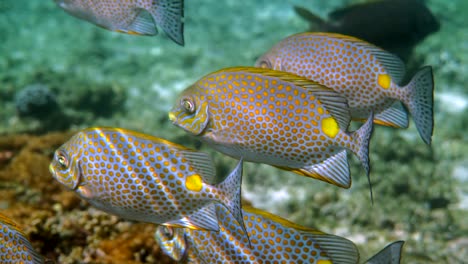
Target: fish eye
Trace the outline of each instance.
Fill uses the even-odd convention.
[[[187,113],[192,114],[195,112],[195,105],[193,101],[188,98],[183,98],[181,102],[182,107],[184,108]]]
[[[271,67],[271,63],[270,65],[269,61],[266,60],[262,60],[259,65],[261,69],[262,68],[265,68],[270,69]]]
[[[57,161],[59,164],[61,169],[64,170],[68,168],[69,164],[69,160],[65,152],[61,151],[60,150],[57,154]]]
[[[165,226],[162,226],[162,234],[166,239],[171,240],[173,237],[174,233],[173,228]]]

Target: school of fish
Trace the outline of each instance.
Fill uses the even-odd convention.
[[[352,182],[347,153],[352,153],[360,160],[370,184],[369,144],[375,124],[398,128],[408,128],[408,110],[425,144],[431,144],[434,126],[433,115],[434,85],[432,67],[422,67],[406,85],[402,83],[406,73],[404,63],[396,56],[381,48],[353,36],[324,32],[309,32],[290,36],[277,43],[257,60],[254,67],[241,66],[224,68],[206,75],[181,92],[168,114],[171,122],[216,150],[239,160],[235,168],[219,183],[215,183],[216,173],[214,164],[208,154],[153,136],[122,128],[94,127],[80,130],[55,151],[49,169],[54,179],[96,208],[124,219],[158,224],[155,238],[164,252],[175,260],[193,263],[359,263],[359,253],[355,244],[348,239],[296,224],[265,211],[241,205],[241,185],[244,161],[266,164],[301,175],[317,179],[344,188],[349,188]],[[109,30],[134,35],[157,35],[157,25],[176,43],[184,46],[183,25],[184,0],[54,0],[56,4],[70,14]],[[44,258],[37,253],[17,224],[0,213],[0,263],[44,263]],[[403,241],[395,241],[364,263],[400,263]],[[350,131],[351,121],[361,121],[361,125],[356,131]]]

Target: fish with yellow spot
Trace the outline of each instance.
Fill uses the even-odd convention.
[[[76,17],[87,21],[109,30],[134,35],[146,35],[151,36],[159,34],[155,25],[159,25],[173,41],[180,45],[184,46],[183,27],[183,0],[54,0],[56,4],[70,14]]]
[[[214,185],[215,171],[213,163],[207,154],[190,149],[162,139],[134,131],[117,128],[95,128],[84,129],[73,136],[56,151],[49,168],[54,178],[66,187],[94,206],[108,213],[130,220],[197,229],[208,230],[219,230],[214,204],[219,203],[225,206],[239,222],[240,226],[244,227],[240,205],[240,191],[242,172],[242,160],[223,182]]]
[[[44,263],[44,259],[39,253],[35,251],[32,245],[18,225],[12,220],[6,216],[0,213],[0,263],[5,264],[23,263],[26,264],[37,264]]]
[[[378,47],[357,38],[339,34],[314,32],[316,33],[303,33],[290,36],[277,43],[273,47],[257,60],[255,66],[290,72],[308,78],[333,89],[347,98],[353,120],[366,120],[372,111],[375,115],[375,123],[381,125],[402,128],[406,128],[408,124],[407,114],[400,102],[408,109],[414,120],[418,131],[425,144],[430,144],[433,131],[433,90],[434,86],[432,70],[430,66],[424,67],[418,71],[407,85],[400,86],[405,73],[405,65],[398,57]]]
[[[345,98],[331,89],[302,77],[285,72],[252,67],[235,67],[223,69],[207,75],[182,92],[169,114],[170,120],[177,126],[196,136],[220,152],[236,158],[242,158],[246,161],[268,164],[306,176],[312,177],[347,189],[351,184],[347,154],[347,149],[358,155],[369,177],[368,146],[372,131],[372,117],[357,131],[350,133],[346,132],[350,121],[349,109]]]
[[[353,242],[341,237],[324,233],[318,230],[301,226],[269,213],[250,207],[243,207],[243,215],[251,243],[250,247],[246,238],[239,234],[242,230],[226,209],[217,206],[217,212],[220,225],[220,232],[211,232],[159,226],[155,233],[155,237],[163,251],[177,261],[186,260],[190,263],[234,263],[238,264],[257,263],[295,263],[321,264],[342,263],[356,264],[359,259],[359,253]]]

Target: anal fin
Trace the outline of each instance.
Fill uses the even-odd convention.
[[[349,167],[347,159],[347,154],[346,150],[344,150],[318,164],[301,168],[288,168],[277,166],[282,169],[289,170],[304,176],[310,177],[344,188],[349,188],[351,185],[351,181]]]
[[[125,29],[121,29],[119,30],[128,34],[139,35],[148,35],[153,36],[158,34],[158,32],[153,19],[150,13],[147,11],[143,9],[139,9],[139,13],[138,14],[132,23]]]
[[[217,218],[215,206],[214,204],[210,204],[204,207],[203,207],[194,213],[189,216],[184,217],[180,219],[167,222],[162,224],[166,226],[177,227],[191,228],[189,229],[212,231],[219,231],[218,219]]]
[[[374,117],[374,123],[380,125],[398,128],[407,128],[409,123],[408,119],[408,115],[406,111],[402,105],[401,102],[397,101],[396,102],[386,109],[379,113],[376,113]]]

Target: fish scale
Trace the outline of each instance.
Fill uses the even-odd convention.
[[[421,69],[406,86],[400,86],[405,73],[404,63],[397,57],[371,44],[353,37],[339,34],[314,32],[316,33],[304,33],[293,35],[284,39],[275,45],[257,60],[255,66],[290,72],[310,79],[333,89],[347,98],[350,109],[352,119],[359,120],[366,120],[371,112],[375,114],[374,122],[381,125],[404,128],[408,126],[408,120],[406,112],[398,101],[402,102],[412,115],[421,136],[425,143],[430,144],[433,130],[433,80],[432,69],[427,66]]]
[[[249,161],[268,164],[331,183],[341,187],[349,187],[351,182],[346,154],[346,149],[352,150],[359,157],[368,175],[368,143],[372,130],[372,119],[354,133],[346,133],[350,118],[346,99],[331,89],[296,75],[283,72],[251,67],[235,67],[221,70],[207,75],[182,92],[174,107],[169,114],[169,118],[174,124],[195,135],[222,153]]]
[[[44,263],[43,257],[38,254],[34,249],[29,240],[27,239],[25,234],[21,231],[19,226],[12,220],[4,215],[0,213],[0,262],[3,264],[23,263],[26,264],[35,264]]]
[[[104,211],[130,220],[208,230],[218,230],[216,215],[213,208],[213,203],[221,203],[228,208],[243,226],[240,208],[240,188],[242,172],[242,161],[224,181],[216,185],[211,184],[215,176],[214,168],[210,158],[206,154],[192,150],[168,141],[133,131],[115,128],[89,128],[77,133],[56,151],[49,168],[54,178],[94,206]]]
[[[277,263],[313,263],[320,264],[343,263],[358,263],[359,254],[355,245],[349,240],[313,229],[297,225],[279,217],[260,210],[249,207],[243,207],[243,213],[244,219],[251,242],[251,247],[245,238],[239,235],[242,230],[229,213],[223,208],[217,207],[217,212],[220,225],[220,232],[209,232],[159,226],[155,233],[155,237],[164,252],[175,260],[179,261],[186,257],[189,262],[202,263],[272,263],[273,259]]]

